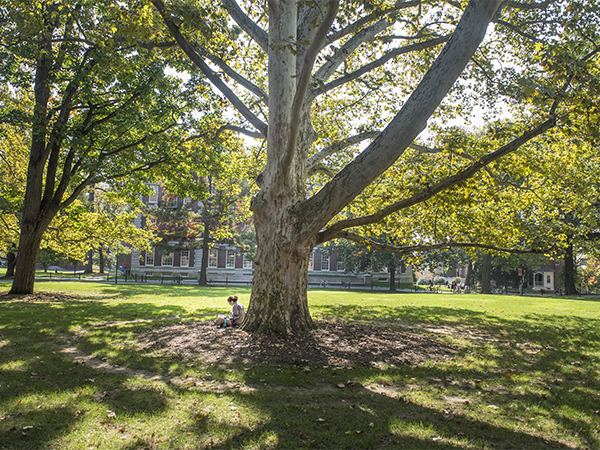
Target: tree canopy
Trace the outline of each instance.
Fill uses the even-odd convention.
[[[312,327],[306,300],[306,272],[312,247],[336,238],[366,239],[376,225],[401,225],[410,210],[423,220],[423,235],[396,235],[404,246],[415,245],[415,237],[433,245],[448,245],[456,236],[435,232],[435,214],[429,214],[431,202],[443,203],[442,195],[455,197],[445,210],[447,226],[460,229],[461,215],[453,213],[457,198],[469,199],[471,191],[487,198],[503,195],[494,177],[511,164],[500,160],[524,146],[543,145],[537,140],[551,128],[573,121],[583,109],[596,109],[584,96],[597,91],[598,32],[598,7],[582,1],[472,1],[468,3],[449,1],[310,1],[272,0],[264,2],[225,0],[220,8],[200,1],[170,2],[151,0],[178,46],[238,113],[230,127],[267,140],[267,162],[257,181],[261,189],[252,203],[258,244],[254,284],[245,329],[266,332],[292,332]],[[492,121],[479,136],[459,136],[446,130],[453,119],[470,118],[474,113]],[[197,39],[206,28],[227,46],[216,49]],[[506,226],[516,227],[535,210],[522,216],[507,214]],[[481,218],[480,237],[496,237],[485,217]],[[527,242],[514,238],[511,243],[525,248],[538,240]],[[513,115],[511,122],[498,122],[509,109]],[[481,192],[482,182],[489,186]]]
[[[94,184],[105,183],[133,199],[157,167],[182,161],[189,150],[189,140],[216,135],[221,102],[198,77],[192,77],[193,85],[186,85],[173,69],[189,67],[186,62],[157,51],[151,9],[117,2],[97,2],[84,0],[66,3],[54,0],[24,1],[1,0],[0,5],[0,79],[6,88],[31,94],[34,100],[30,111],[14,109],[13,119],[30,123],[30,139],[25,193],[20,221],[20,237],[13,293],[32,292],[36,256],[43,234],[59,212],[72,208],[85,189]],[[207,145],[202,151],[210,151]]]

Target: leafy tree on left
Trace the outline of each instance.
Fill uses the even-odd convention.
[[[33,293],[36,261],[43,235],[56,215],[74,204],[88,186],[105,183],[124,192],[138,191],[156,168],[185,158],[189,141],[194,137],[211,135],[219,105],[210,103],[211,94],[200,80],[194,79],[194,89],[188,91],[185,84],[167,68],[185,69],[174,53],[159,54],[154,48],[170,46],[154,28],[151,15],[142,7],[85,0],[75,2],[0,0],[0,82],[11,90],[33,92],[33,112],[22,119],[30,123],[30,144],[15,274],[11,294]],[[202,111],[192,115],[192,109]],[[8,114],[4,117],[20,117]]]

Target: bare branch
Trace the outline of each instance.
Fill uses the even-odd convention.
[[[506,1],[503,7],[508,7],[516,9],[525,10],[544,9],[548,7],[549,5],[557,2],[557,0],[548,0],[538,3],[532,2],[534,3],[524,3],[513,1]]]
[[[219,136],[221,132],[226,130],[233,131],[243,134],[256,139],[264,139],[264,137],[261,133],[245,129],[245,128],[238,126],[228,124],[221,127],[219,129],[216,136],[217,137]]]
[[[267,93],[256,85],[252,83],[244,77],[232,69],[226,62],[219,58],[213,55],[206,54],[206,57],[224,71],[223,72],[249,91],[256,95],[260,99],[262,103],[268,106],[268,97]]]
[[[495,23],[504,26],[514,32],[523,37],[527,39],[536,42],[540,42],[544,40],[540,39],[539,39],[534,36],[533,36],[522,31],[519,27],[502,20],[496,20]]]
[[[221,91],[238,111],[244,117],[259,131],[266,137],[267,135],[267,125],[251,112],[248,108],[208,65],[204,62],[202,58],[182,35],[177,24],[172,20],[171,16],[167,13],[166,8],[162,0],[152,0],[152,2],[159,12],[174,38],[185,53],[196,65],[214,86]]]
[[[380,20],[376,23],[360,31],[346,42],[341,48],[337,50],[333,56],[329,58],[327,63],[323,64],[314,74],[313,79],[319,82],[323,82],[330,78],[337,69],[362,43],[375,38],[375,36],[385,29],[393,25],[384,18]]]
[[[363,140],[376,138],[380,133],[380,131],[369,131],[371,132],[366,132],[355,135],[334,143],[308,158],[307,163],[307,172],[312,171],[315,166],[320,163],[323,159],[336,153],[350,146],[363,141]]]
[[[548,253],[556,249],[556,246],[542,249],[526,249],[515,247],[502,247],[491,245],[475,243],[448,242],[433,244],[420,244],[409,246],[395,246],[379,242],[348,231],[341,231],[333,238],[347,239],[361,244],[379,251],[397,254],[405,254],[417,252],[422,252],[436,250],[458,248],[474,248],[508,253],[529,254],[543,254]]]
[[[327,39],[327,44],[331,44],[350,34],[353,34],[365,25],[375,20],[373,15],[370,14],[363,17],[339,31],[332,33]],[[393,7],[382,11],[380,13],[377,17],[386,16],[397,11],[411,7],[421,5],[421,0],[402,1],[398,0]]]
[[[315,96],[322,94],[335,88],[358,78],[376,68],[381,66],[390,60],[400,55],[433,47],[444,43],[449,40],[451,35],[447,35],[425,41],[400,47],[390,51],[380,58],[366,65],[355,71],[326,84],[314,89],[312,95]]]
[[[315,166],[319,164],[323,159],[336,153],[350,146],[368,139],[376,139],[382,132],[376,130],[362,133],[336,142],[309,157],[307,161],[307,173],[310,174],[315,170]],[[408,147],[422,153],[435,154],[439,153],[443,150],[439,148],[429,148],[425,146],[413,143],[411,143]],[[459,154],[466,159],[473,160],[474,158],[466,154]]]
[[[223,0],[223,5],[226,9],[234,21],[258,44],[266,54],[268,51],[268,36],[266,31],[261,28],[248,17],[239,6],[235,0]]]
[[[336,175],[333,171],[322,165],[316,165],[311,168],[307,173],[308,177],[315,174],[320,173],[330,178],[334,177]]]

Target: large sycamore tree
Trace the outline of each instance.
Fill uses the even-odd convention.
[[[555,126],[561,106],[576,81],[585,75],[582,69],[595,52],[596,32],[579,32],[580,24],[595,25],[583,16],[596,13],[578,2],[477,0],[471,1],[407,1],[269,0],[264,2],[227,0],[220,2],[150,0],[179,47],[240,115],[230,126],[266,140],[266,164],[256,180],[260,189],[251,204],[258,243],[253,287],[244,329],[264,333],[292,333],[313,328],[307,301],[307,272],[309,256],[315,246],[387,219],[402,210],[418,205],[478,174],[481,170]],[[482,148],[478,156],[469,160],[457,154],[453,164],[442,168],[429,165],[407,164],[412,180],[388,197],[380,196],[377,210],[359,217],[347,208],[362,194],[386,178],[412,147],[427,153],[427,148],[414,143],[430,122],[470,113],[469,105],[492,106],[502,95],[507,105],[529,99],[533,102],[510,132],[499,134],[493,145]],[[569,48],[574,64],[568,66],[551,47],[567,39],[585,42]],[[197,40],[203,30],[220,29],[228,45],[204,45]]]
[[[25,294],[33,291],[37,255],[44,235],[54,218],[72,208],[85,189],[93,185],[107,184],[124,192],[142,189],[152,170],[164,164],[173,164],[185,157],[186,141],[203,133],[201,121],[209,122],[212,111],[209,101],[211,95],[196,79],[192,91],[186,91],[181,79],[168,71],[177,61],[169,61],[168,54],[156,52],[152,30],[144,16],[144,10],[124,2],[37,0],[0,0],[0,82],[11,90],[32,93],[33,109],[25,118],[30,124],[30,139],[25,190],[20,218],[20,231],[15,272],[11,294]],[[197,99],[207,100],[200,107]],[[196,109],[193,116],[189,114],[192,106]]]

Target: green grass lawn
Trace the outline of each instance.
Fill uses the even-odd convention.
[[[58,294],[52,299],[23,298],[0,301],[0,449],[167,449],[232,448],[255,449],[282,448],[497,449],[600,448],[600,302],[593,298],[463,295],[418,293],[404,294],[313,289],[309,293],[311,313],[315,319],[366,323],[429,335],[457,347],[454,358],[426,362],[417,366],[358,367],[353,370],[320,368],[304,374],[293,367],[277,367],[267,363],[252,367],[233,367],[197,360],[189,361],[138,346],[137,333],[167,324],[205,320],[226,311],[225,297],[236,293],[247,307],[250,290],[245,287],[201,287],[181,285],[117,285],[98,283],[37,282],[36,291]],[[121,373],[101,370],[80,362],[80,354],[92,355],[125,370]],[[10,284],[0,282],[0,295],[8,291]],[[185,380],[205,380],[203,388]]]

